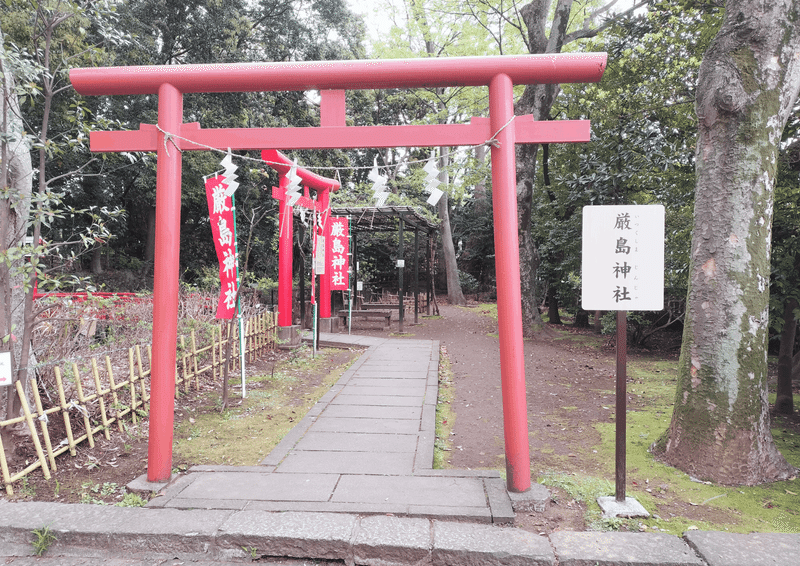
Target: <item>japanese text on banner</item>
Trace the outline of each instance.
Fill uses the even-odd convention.
[[[227,187],[224,176],[214,176],[205,182],[212,234],[219,263],[221,290],[217,308],[216,317],[222,319],[232,319],[236,310],[237,281],[238,272],[232,201],[232,197],[226,193]]]
[[[329,242],[331,247],[330,256],[331,290],[345,290],[349,288],[349,225],[348,218],[344,217],[331,217],[330,226]]]

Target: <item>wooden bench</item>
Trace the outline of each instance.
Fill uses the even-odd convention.
[[[353,321],[357,319],[367,321],[383,320],[383,328],[389,330],[392,316],[391,311],[365,310],[353,310],[351,313]],[[337,313],[342,326],[346,327],[347,324],[348,310],[341,310]]]

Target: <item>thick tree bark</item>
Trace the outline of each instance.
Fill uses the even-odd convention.
[[[696,108],[699,122],[696,156],[697,184],[687,310],[674,411],[669,429],[653,448],[664,461],[697,477],[731,485],[750,485],[787,478],[795,472],[778,451],[771,436],[767,396],[767,346],[771,226],[778,143],[800,87],[800,0],[727,0],[722,27],[704,57],[699,74]]]

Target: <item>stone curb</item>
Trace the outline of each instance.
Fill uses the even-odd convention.
[[[261,556],[343,560],[348,565],[384,566],[422,564],[434,566],[506,566],[762,566],[792,564],[800,554],[800,534],[758,533],[745,535],[717,532],[689,531],[684,539],[662,533],[556,532],[547,537],[513,528],[478,524],[381,515],[365,516],[337,513],[152,509],[35,502],[11,502],[0,500],[0,549],[31,549],[32,531],[48,526],[57,537],[48,555],[117,556],[167,556],[171,558],[245,560],[253,554]]]

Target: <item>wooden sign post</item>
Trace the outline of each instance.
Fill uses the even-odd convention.
[[[617,311],[616,354],[616,478],[615,497],[602,497],[597,500],[606,516],[623,517],[650,516],[634,498],[626,497],[627,327],[627,310],[663,310],[664,280],[664,207],[660,205],[622,205],[618,206],[586,206],[583,210],[582,259],[582,307],[586,310]]]

